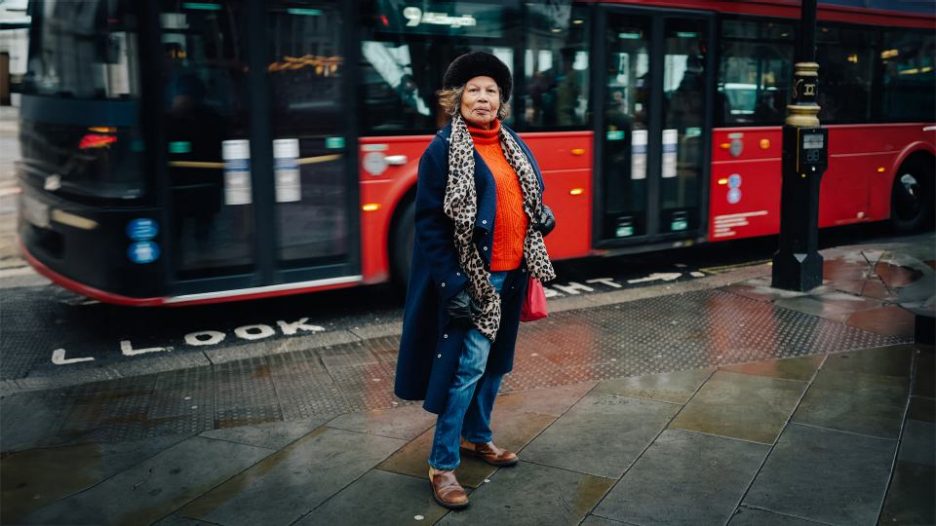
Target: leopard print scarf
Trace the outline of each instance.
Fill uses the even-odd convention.
[[[501,318],[501,305],[500,298],[490,281],[490,273],[485,269],[483,260],[473,240],[477,209],[477,193],[474,182],[475,165],[473,140],[461,115],[457,113],[452,121],[452,128],[449,147],[448,176],[443,205],[444,213],[454,221],[454,242],[458,253],[460,266],[468,279],[468,291],[481,310],[472,317],[473,325],[489,340],[494,341]],[[531,164],[513,136],[501,125],[500,142],[506,158],[517,174],[520,181],[523,198],[523,207],[529,221],[523,251],[526,267],[533,276],[543,281],[555,280],[555,274],[544,244],[542,234],[533,228],[541,206],[542,198],[537,179]]]

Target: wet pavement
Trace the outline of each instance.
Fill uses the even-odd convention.
[[[390,322],[351,341],[319,342],[320,334],[297,334],[274,345],[220,353],[202,363],[160,372],[141,366],[136,374],[102,381],[92,376],[60,388],[25,381],[9,384],[0,402],[0,520],[4,524],[480,524],[731,524],[933,524],[936,483],[933,347],[913,343],[913,312],[933,303],[934,234],[825,250],[825,283],[807,294],[769,288],[769,265],[759,265],[686,282],[556,299],[549,319],[522,326],[514,371],[506,378],[494,412],[495,441],[520,453],[519,466],[499,469],[465,458],[457,476],[471,492],[471,507],[452,513],[433,503],[426,478],[426,460],[434,429],[434,416],[391,395],[399,330]]]

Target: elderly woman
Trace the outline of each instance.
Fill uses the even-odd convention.
[[[452,120],[433,140],[420,159],[416,203],[416,236],[394,392],[403,399],[424,400],[423,408],[438,415],[428,467],[434,499],[446,508],[459,509],[468,505],[468,496],[454,475],[462,454],[473,455],[494,466],[510,466],[519,462],[516,453],[494,446],[490,422],[492,409],[503,375],[512,369],[520,312],[530,275],[545,281],[555,277],[542,237],[555,226],[551,211],[542,203],[543,178],[530,150],[516,134],[501,123],[507,115],[512,82],[509,69],[497,57],[488,53],[472,52],[454,59],[444,76],[440,102]]]

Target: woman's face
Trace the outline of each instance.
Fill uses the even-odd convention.
[[[500,91],[498,85],[490,76],[478,76],[467,81],[462,96],[460,109],[462,117],[470,124],[479,128],[488,129],[492,127],[496,119],[500,104]]]

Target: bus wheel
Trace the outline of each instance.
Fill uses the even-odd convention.
[[[920,230],[929,225],[934,213],[934,201],[933,168],[923,159],[917,158],[915,162],[905,163],[898,172],[895,178],[892,191],[892,201],[891,222],[895,230],[900,233],[906,233]]]
[[[393,228],[390,247],[391,267],[391,275],[394,282],[403,292],[407,289],[412,261],[415,231],[415,200],[410,200],[400,214]]]

